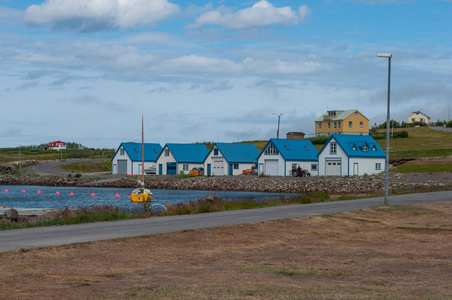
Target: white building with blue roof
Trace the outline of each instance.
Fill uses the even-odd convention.
[[[318,158],[317,156],[318,152],[310,140],[280,139],[270,139],[269,141],[263,149],[258,158],[258,174],[264,174],[270,176],[292,176],[292,169],[299,166],[303,169],[307,169],[311,176],[316,176],[318,167]]]
[[[215,143],[204,160],[204,175],[222,176],[229,175],[241,175],[244,170],[252,168],[256,163],[259,152],[254,144],[238,143]]]
[[[112,174],[131,175],[141,175],[142,171],[142,143],[121,143],[113,156],[111,160],[112,164]],[[161,145],[156,143],[144,143],[144,169],[147,174],[156,174],[156,160],[162,149]]]
[[[319,175],[324,176],[350,176],[355,175],[360,176],[365,174],[369,175],[373,174],[377,174],[385,171],[385,158],[386,154],[371,136],[343,135],[339,135],[333,134],[318,153],[319,171]]]
[[[201,144],[185,144],[167,143],[163,148],[156,161],[158,168],[158,175],[165,175],[189,174],[190,170],[204,167],[204,161],[208,153],[207,145]]]

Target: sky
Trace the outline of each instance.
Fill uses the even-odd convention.
[[[377,58],[378,52],[391,53],[391,120],[406,121],[411,112],[421,110],[435,121],[449,119],[452,101],[452,0],[256,0],[252,1],[152,0],[0,0],[0,147],[16,147],[20,145],[37,145],[55,140],[80,143],[88,147],[103,148],[117,148],[121,142],[141,142],[141,116],[144,116],[145,142],[167,143],[230,142],[275,139],[280,116],[280,137],[291,131],[302,131],[309,136],[315,133],[314,119],[329,110],[357,109],[370,120],[370,125],[386,121],[388,77],[388,58]]]

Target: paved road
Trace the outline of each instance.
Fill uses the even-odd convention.
[[[55,162],[48,162],[41,164],[35,165],[28,168],[28,172],[41,175],[67,175],[69,171],[63,171],[55,169],[57,168],[57,167],[62,165],[79,163],[84,162],[95,161],[99,161],[108,160],[106,159],[70,159],[70,160]],[[91,175],[89,174],[91,173],[85,173],[82,175],[87,176]]]
[[[452,128],[451,127],[435,126],[431,126],[430,128],[435,130],[448,132],[452,132]]]
[[[222,226],[282,219],[325,214],[356,210],[383,204],[383,197],[366,199],[297,205],[283,206],[259,209],[231,211],[205,214],[159,217],[143,219],[109,222],[47,227],[0,231],[0,252],[5,252],[15,250],[80,243],[118,238],[148,235]],[[452,200],[452,191],[393,196],[389,197],[389,204],[403,204]]]

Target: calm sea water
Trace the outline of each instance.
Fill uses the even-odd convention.
[[[142,204],[132,203],[128,197],[133,189],[115,188],[85,188],[63,187],[23,186],[0,186],[0,206],[4,206],[18,208],[64,208],[70,205],[73,209],[82,208],[89,208],[93,206],[106,205],[117,207],[124,209],[134,209]],[[240,200],[245,198],[252,197],[257,200],[261,200],[267,198],[278,198],[283,194],[275,193],[235,192],[223,191],[171,190],[152,190],[153,194],[152,203],[164,205],[170,202],[174,204],[199,199],[212,194],[216,195],[224,199]],[[287,196],[293,196],[293,194],[285,194]],[[94,192],[95,196],[91,196]]]

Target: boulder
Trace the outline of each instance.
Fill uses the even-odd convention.
[[[6,218],[10,219],[12,221],[17,222],[19,218],[19,214],[16,209],[11,208],[13,209],[6,210],[5,213]]]

